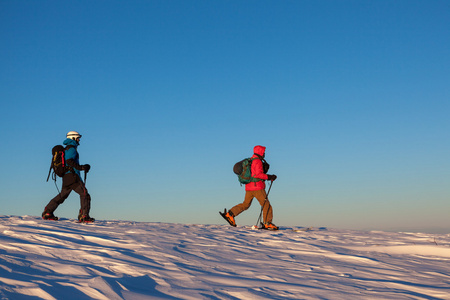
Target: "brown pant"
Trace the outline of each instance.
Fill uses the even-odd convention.
[[[250,191],[246,191],[244,202],[237,205],[230,209],[230,212],[236,217],[241,213],[249,208],[252,202],[253,198],[257,199],[263,208],[263,223],[271,223],[273,218],[273,214],[272,207],[268,199],[266,199],[266,192],[263,188],[262,190]]]

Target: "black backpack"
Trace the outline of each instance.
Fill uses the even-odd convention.
[[[251,182],[255,182],[263,180],[261,179],[252,177],[251,174],[251,165],[254,159],[259,159],[262,161],[263,165],[263,170],[265,174],[268,172],[270,166],[263,158],[259,156],[260,157],[251,158],[247,158],[236,163],[233,168],[233,172],[237,175],[238,175],[238,180],[241,184],[247,184]]]
[[[56,178],[55,174],[60,177],[63,177],[65,173],[71,169],[70,167],[66,165],[64,156],[66,152],[64,151],[74,146],[70,146],[65,147],[61,145],[57,145],[52,148],[52,159],[47,180],[48,181],[50,177],[52,171],[53,169],[53,179],[56,180]]]

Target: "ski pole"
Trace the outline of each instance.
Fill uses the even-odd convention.
[[[274,181],[271,181],[268,191],[266,195],[266,197],[263,204],[261,208],[261,211],[255,226],[257,227],[259,224],[261,220],[262,215],[265,204],[268,199],[268,196],[270,192],[273,182]]]

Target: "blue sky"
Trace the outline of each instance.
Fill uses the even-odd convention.
[[[266,145],[270,172],[278,175],[269,196],[274,209],[274,223],[283,226],[322,226],[359,229],[450,231],[450,141],[450,1],[56,1],[0,1],[0,103],[1,215],[40,215],[45,205],[57,192],[54,183],[45,183],[53,145],[62,143],[68,131],[77,130],[83,135],[79,150],[81,162],[93,166],[86,180],[92,199],[91,215],[96,218],[162,222],[222,224],[218,211],[243,201],[244,191],[231,170],[235,162],[251,155],[254,145]],[[79,207],[79,197],[74,193],[54,213],[60,217],[75,218]],[[251,208],[236,219],[238,224],[255,224],[260,208],[256,199]]]

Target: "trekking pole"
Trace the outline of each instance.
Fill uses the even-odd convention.
[[[263,204],[261,208],[261,211],[255,226],[257,227],[259,224],[261,220],[262,215],[265,204],[268,199],[268,196],[270,192],[273,182],[274,181],[271,181],[268,191],[266,195],[266,197]]]
[[[87,192],[86,187],[87,173],[88,172],[84,171],[84,182],[83,186],[84,192],[84,197],[86,197]]]

